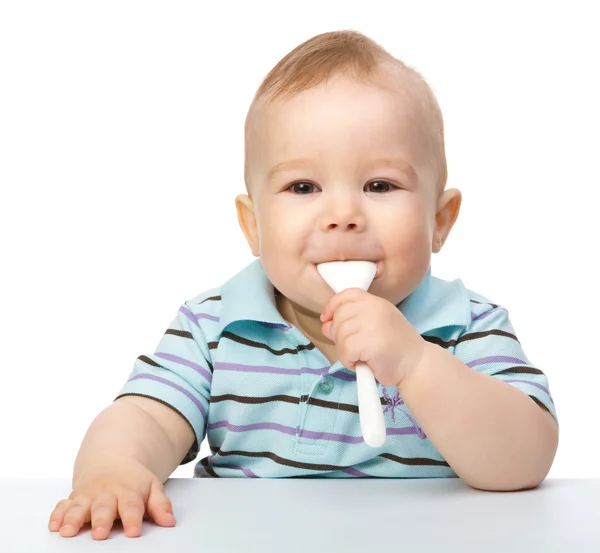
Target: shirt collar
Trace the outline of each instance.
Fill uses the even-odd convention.
[[[448,281],[432,276],[430,267],[422,281],[413,292],[398,305],[399,309],[419,334],[423,334],[438,329],[448,327],[460,327],[467,328],[471,322],[470,295],[460,279]]]
[[[398,305],[399,309],[420,335],[440,328],[452,326],[467,327],[471,321],[469,294],[461,280],[447,281],[432,276],[430,267],[424,278],[414,291]],[[223,284],[220,291],[221,299],[221,309],[218,334],[218,338],[229,324],[238,321],[250,320],[287,328],[291,325],[278,312],[275,300],[274,288],[266,273],[259,257]]]
[[[291,325],[282,317],[277,308],[275,300],[274,287],[266,275],[260,257],[251,263],[223,284],[220,289],[221,301],[221,309],[218,333],[219,339],[221,334],[229,324],[237,321],[250,320],[276,325],[286,328]]]

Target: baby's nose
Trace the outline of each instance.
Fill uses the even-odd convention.
[[[339,228],[341,230],[354,230],[358,227],[357,223],[351,222],[339,224],[341,223],[332,222],[327,226],[328,230],[334,230]]]
[[[353,208],[348,208],[344,209],[340,206],[338,209],[325,215],[323,228],[329,232],[335,231],[338,232],[346,232],[350,231],[355,232],[359,232],[364,229],[366,225],[365,216],[359,209]]]
[[[341,232],[360,232],[366,225],[365,214],[359,198],[354,197],[346,194],[340,194],[336,195],[331,195],[322,214],[321,227],[324,231],[330,232],[334,231]]]

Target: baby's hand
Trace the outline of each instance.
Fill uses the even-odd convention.
[[[376,296],[358,288],[349,288],[331,297],[325,306],[321,318],[323,334],[335,342],[339,359],[345,367],[354,370],[358,360],[367,363],[373,372],[376,379],[384,386],[397,386],[406,378],[417,370],[425,348],[426,342],[415,330],[396,306],[386,299]]]
[[[76,484],[69,498],[59,501],[51,515],[48,527],[50,531],[58,531],[62,537],[74,537],[84,524],[91,522],[92,538],[98,540],[105,539],[109,536],[114,520],[121,519],[126,537],[138,537],[141,533],[142,521],[146,512],[159,526],[175,526],[175,521],[171,503],[164,491],[164,487],[158,478],[141,463],[130,459],[122,459],[114,463],[106,463],[89,470]]]

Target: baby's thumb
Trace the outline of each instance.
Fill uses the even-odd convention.
[[[159,526],[175,526],[175,519],[171,502],[165,494],[163,485],[158,480],[154,480],[151,486],[147,504],[147,513]]]

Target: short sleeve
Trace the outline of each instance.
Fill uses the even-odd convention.
[[[180,464],[185,464],[195,459],[206,433],[213,367],[207,342],[188,301],[180,309],[158,344],[154,354],[141,355],[135,360],[133,368],[125,384],[115,399],[125,395],[138,395],[148,397],[161,402],[175,410],[188,421],[194,432],[196,438],[193,445]]]
[[[532,398],[536,403],[550,412],[558,426],[558,420],[554,402],[551,395],[547,376],[527,358],[511,324],[507,310],[502,307],[490,304],[491,309],[484,310],[478,314],[474,314],[470,325],[457,340],[454,352],[465,364],[477,371],[502,380],[517,388]]]

